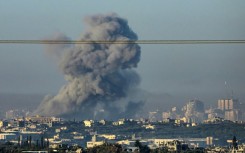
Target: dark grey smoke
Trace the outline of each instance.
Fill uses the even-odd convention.
[[[124,98],[126,98],[130,89],[136,88],[140,81],[140,78],[136,72],[131,69],[135,68],[140,60],[140,48],[138,44],[99,44],[93,43],[91,44],[86,44],[70,46],[69,47],[65,46],[65,52],[61,48],[62,56],[59,52],[59,65],[68,83],[62,87],[56,96],[46,96],[45,98],[38,108],[35,113],[43,115],[48,115],[85,118],[93,118],[98,111],[106,117],[113,118],[110,116],[118,116],[119,112],[111,111],[116,109],[120,109],[118,102]],[[115,14],[111,14],[107,15],[99,15],[89,16],[84,19],[87,26],[86,32],[82,35],[81,40],[106,40],[110,41],[127,40],[137,40],[137,36],[130,28],[127,21]],[[124,109],[133,104],[131,102],[125,105]],[[65,39],[69,39],[65,36],[61,37]],[[131,115],[133,115],[132,110],[130,110]],[[52,48],[58,49],[56,46]]]

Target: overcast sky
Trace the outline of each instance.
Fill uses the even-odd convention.
[[[41,39],[49,37],[56,33],[63,33],[72,39],[77,40],[84,29],[83,18],[87,15],[91,15],[101,13],[103,14],[113,12],[127,19],[131,28],[138,34],[140,40],[163,39],[169,40],[192,39],[208,40],[219,39],[245,39],[245,0],[233,0],[187,0],[183,1],[171,0],[134,0],[114,1],[116,0],[98,1],[81,0],[77,1],[57,0],[42,0],[38,1],[28,0],[12,0],[10,1],[0,1],[0,39]],[[238,98],[244,99],[245,92],[245,44],[235,44],[231,45],[225,44],[206,45],[141,45],[142,49],[142,54],[140,63],[137,70],[141,77],[141,88],[153,93],[166,93],[174,96],[180,94],[190,98],[199,98],[207,101],[215,100],[207,97],[223,97],[227,91],[232,89]],[[63,76],[59,71],[55,62],[44,53],[44,46],[40,45],[0,44],[0,93],[57,93],[60,87],[65,84]],[[224,89],[226,81],[229,89]]]

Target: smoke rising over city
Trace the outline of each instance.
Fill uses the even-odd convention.
[[[136,90],[137,86],[140,82],[140,76],[132,69],[137,67],[140,60],[140,46],[137,44],[118,44],[114,43],[110,44],[104,44],[92,43],[90,44],[62,45],[51,45],[46,48],[48,51],[49,55],[53,56],[58,60],[58,64],[67,82],[60,90],[57,95],[53,96],[47,95],[35,112],[35,114],[51,116],[73,117],[86,118],[95,118],[99,116],[106,118],[116,118],[120,116],[120,114],[130,114],[130,116],[134,116],[136,112],[131,109],[137,110],[144,103],[140,101],[134,102],[130,101],[127,97],[129,92]],[[86,30],[81,36],[80,40],[104,40],[108,41],[129,40],[137,40],[137,35],[130,28],[127,21],[116,14],[100,15],[87,16],[84,21],[86,25]],[[57,35],[54,39],[69,39],[66,35]]]

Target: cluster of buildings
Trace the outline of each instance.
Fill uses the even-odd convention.
[[[151,122],[162,121],[167,121],[170,119],[174,119],[178,120],[175,122],[192,123],[200,123],[208,121],[206,120],[210,121],[216,118],[221,118],[225,120],[234,121],[232,122],[239,121],[245,121],[245,111],[243,111],[245,107],[245,104],[240,103],[238,99],[231,98],[228,98],[224,99],[218,99],[216,107],[211,107],[209,108],[205,107],[204,102],[201,101],[197,99],[191,100],[190,100],[181,108],[176,107],[172,107],[170,110],[162,112],[158,110],[149,112],[148,120]],[[28,111],[15,109],[13,110],[8,110],[5,114],[5,119],[10,119],[30,116],[30,111]],[[112,123],[115,125],[119,125],[123,123],[123,121],[118,120],[120,121],[116,121]],[[34,120],[34,118],[31,119]]]
[[[80,145],[84,147],[90,148],[99,145],[103,144],[106,142],[113,143],[117,143],[128,147],[132,147],[135,141],[135,140],[139,140],[153,148],[159,147],[163,145],[170,145],[170,142],[180,140],[176,139],[150,139],[136,138],[135,135],[132,136],[125,133],[125,135],[116,133],[117,132],[113,133],[113,129],[120,130],[121,127],[135,127],[146,130],[154,130],[154,125],[147,121],[139,121],[132,120],[120,119],[117,121],[108,121],[102,120],[98,121],[90,120],[85,120],[77,122],[75,121],[65,121],[60,118],[53,117],[35,116],[29,117],[22,117],[18,118],[1,120],[0,123],[0,142],[5,142],[9,141],[17,144],[21,146],[28,142],[32,144],[38,145],[45,144],[52,148],[58,147],[61,144],[67,144],[71,145],[75,144]],[[205,143],[207,139],[199,139],[200,142]],[[95,129],[100,130],[95,132]],[[187,139],[184,140],[187,141]]]
[[[163,122],[164,120],[168,121],[170,119],[174,119],[178,121],[176,122],[191,123],[197,123],[210,122],[218,118],[235,122],[241,122],[245,121],[245,117],[244,104],[240,103],[237,99],[219,99],[217,103],[217,107],[205,109],[204,103],[202,101],[195,99],[196,100],[191,100],[181,109],[174,107],[170,110],[162,113],[162,118]],[[157,111],[153,112],[149,112],[149,120],[155,120],[160,117],[155,117],[160,113]]]
[[[227,120],[236,121],[240,121],[244,119],[244,116],[242,108],[243,107],[242,104],[241,105],[237,99],[221,99],[219,100],[218,101],[218,105],[217,109],[222,111],[220,113],[216,113],[215,115],[221,117],[222,117]]]
[[[165,148],[165,150],[177,152],[190,149],[198,149],[203,151],[204,147],[214,147],[210,149],[213,150],[218,148],[213,146],[218,139],[211,136],[200,138],[148,138],[136,137],[135,134],[131,135],[127,133],[118,133],[117,131],[126,128],[138,129],[140,131],[154,131],[156,125],[160,126],[158,121],[154,124],[150,119],[141,120],[125,119],[120,119],[116,121],[109,121],[103,120],[97,121],[93,120],[73,121],[65,121],[60,118],[55,117],[35,116],[29,116],[25,117],[21,117],[10,119],[0,120],[0,144],[6,142],[11,142],[20,146],[35,146],[41,148],[47,148],[55,150],[60,149],[66,149],[72,146],[82,146],[76,148],[81,151],[82,151],[81,147],[86,148],[91,148],[108,143],[113,144],[120,144],[125,151],[132,152],[139,149],[135,145],[136,140],[140,140],[142,144],[147,146],[151,149]],[[185,108],[185,115],[189,117],[193,121],[198,121],[200,114],[192,114],[198,112],[204,114],[204,107],[200,101],[190,101]],[[173,112],[177,112],[177,108],[173,108]],[[244,149],[243,145],[238,147]],[[156,115],[154,112],[150,115]],[[160,123],[164,124],[166,123],[162,122]]]
[[[21,109],[23,110],[16,109],[12,109],[7,111],[6,110],[5,117],[7,119],[11,119],[20,117],[24,117],[30,115],[30,111],[28,111]]]
[[[150,137],[149,134],[160,132],[161,133],[167,133],[164,131],[170,131],[168,136],[171,136],[172,125],[186,128],[196,126],[200,124],[227,120],[235,122],[244,120],[244,113],[242,110],[243,106],[237,99],[222,99],[218,100],[216,108],[211,108],[205,109],[204,103],[202,101],[195,99],[196,100],[191,100],[180,109],[176,107],[171,108],[171,110],[161,113],[158,111],[149,112],[149,117],[146,119],[141,118],[136,120],[132,119],[120,119],[116,121],[97,120],[68,121],[56,117],[34,116],[30,116],[30,113],[25,113],[24,111],[14,110],[7,111],[5,119],[0,120],[0,144],[6,142],[11,142],[17,144],[20,146],[38,146],[39,148],[46,147],[55,149],[70,146],[81,146],[84,148],[90,148],[108,143],[119,144],[123,146],[125,150],[133,151],[140,148],[134,147],[134,145],[136,140],[140,140],[142,144],[147,145],[150,149],[163,148],[167,149],[169,151],[178,151],[192,148],[201,149],[204,147],[213,147],[220,138],[215,138],[211,135],[202,138],[192,137],[178,138],[174,137]],[[135,133],[142,133],[147,136],[143,138],[139,136],[136,138]],[[240,149],[245,147],[239,145]],[[215,146],[214,148],[211,149],[218,149]]]

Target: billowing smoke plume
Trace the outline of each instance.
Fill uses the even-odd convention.
[[[35,113],[42,115],[51,115],[68,117],[75,116],[81,118],[92,118],[96,115],[98,115],[109,118],[113,118],[122,113],[133,115],[134,111],[131,109],[138,109],[142,102],[138,102],[138,103],[126,101],[128,92],[135,90],[140,81],[138,74],[131,68],[135,68],[140,60],[140,47],[136,44],[121,44],[115,43],[107,44],[91,43],[89,44],[79,44],[72,46],[64,46],[59,51],[59,47],[53,46],[56,50],[59,60],[59,65],[68,83],[62,87],[56,96],[46,96],[38,108]],[[84,34],[82,35],[81,40],[104,40],[108,41],[131,40],[137,40],[137,36],[130,28],[126,20],[115,14],[111,14],[107,15],[97,15],[86,17],[85,22],[87,26]],[[69,39],[65,36],[57,36],[60,38]],[[124,100],[124,104],[120,103]],[[121,106],[125,108],[120,109]],[[128,112],[126,111],[130,108]]]

